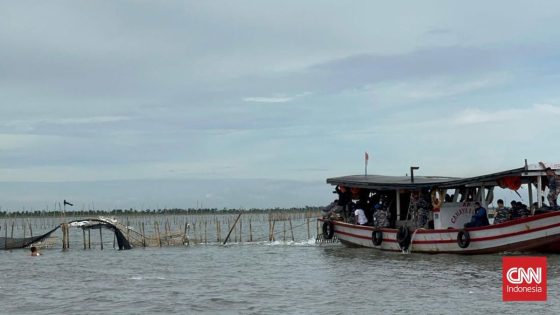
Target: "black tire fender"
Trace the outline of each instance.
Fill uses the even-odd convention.
[[[470,235],[468,231],[464,229],[461,229],[458,233],[457,238],[457,242],[459,247],[462,248],[467,248],[470,244]]]
[[[332,239],[334,235],[334,224],[330,221],[325,221],[323,224],[322,228],[323,234],[323,238],[329,240],[327,239]]]
[[[383,233],[381,229],[376,229],[372,231],[372,242],[374,246],[379,246],[382,244],[383,238]]]
[[[400,226],[402,227],[399,227],[396,235],[397,241],[401,249],[407,250],[411,242],[411,237],[409,228],[405,226]]]

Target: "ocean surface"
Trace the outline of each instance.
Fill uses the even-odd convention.
[[[349,248],[339,244],[317,244],[312,240],[299,242],[284,241],[229,244],[198,245],[127,250],[101,249],[84,250],[76,247],[64,252],[59,248],[43,249],[41,257],[30,257],[27,250],[0,251],[0,314],[348,314],[560,314],[559,279],[558,255],[548,255],[548,302],[503,303],[501,295],[501,255],[466,256],[384,253],[369,249]]]

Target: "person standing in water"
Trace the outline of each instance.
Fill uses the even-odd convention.
[[[35,246],[32,246],[30,249],[31,252],[30,256],[39,256],[41,255],[38,250]]]

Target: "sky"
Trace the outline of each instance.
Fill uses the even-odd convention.
[[[473,176],[523,166],[524,162],[559,162],[560,74],[560,3],[556,1],[463,1],[392,2],[382,1],[124,1],[0,1],[0,208],[14,210],[53,209],[63,198],[74,202],[76,209],[151,208],[161,207],[262,208],[325,205],[334,198],[325,178],[364,173],[364,152],[369,152],[368,174],[404,175],[412,165],[421,167],[415,175]]]

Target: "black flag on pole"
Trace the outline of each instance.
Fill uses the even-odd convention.
[[[73,206],[73,204],[65,200],[64,201],[64,205],[66,205]]]

